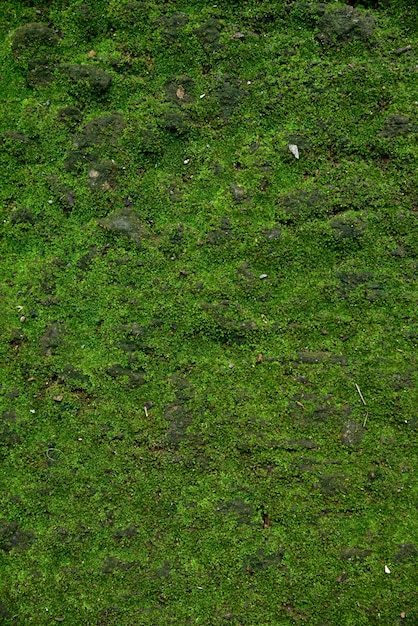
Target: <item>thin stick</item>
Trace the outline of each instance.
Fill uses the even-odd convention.
[[[368,417],[368,412],[367,412],[364,419],[363,424],[363,429],[366,425],[366,424]]]
[[[364,405],[366,405],[366,403],[363,396],[361,391],[358,385],[359,384],[355,384],[357,390]]]
[[[46,456],[47,456],[49,460],[53,461],[53,462],[57,460],[55,459],[49,455],[49,452],[53,451],[61,453],[65,457],[66,455],[60,450],[56,448],[48,448],[46,452]]]
[[[144,406],[144,409],[146,417],[148,418],[148,411],[146,406]]]

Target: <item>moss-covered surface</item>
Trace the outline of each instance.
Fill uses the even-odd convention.
[[[1,225],[0,618],[1,624],[136,625],[393,625],[418,623],[417,410],[417,114],[418,12],[410,0],[372,0],[348,4],[292,0],[202,1],[60,0],[2,0],[0,10],[1,45],[0,194]]]

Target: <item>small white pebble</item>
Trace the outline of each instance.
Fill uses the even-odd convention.
[[[235,366],[234,365],[233,363],[230,363],[228,367],[231,369]]]
[[[259,278],[262,279],[264,279],[268,277],[268,275],[266,274],[261,274]]]
[[[30,411],[33,415],[35,412],[35,410],[34,409],[30,409]]]
[[[204,93],[200,95],[200,99],[204,98],[206,94]]]
[[[53,200],[48,200],[48,204],[52,205],[53,204]]]
[[[386,574],[390,574],[391,572],[391,571],[387,565],[385,565],[384,569]]]
[[[190,159],[185,159],[184,162],[185,166],[186,165],[190,162]]]

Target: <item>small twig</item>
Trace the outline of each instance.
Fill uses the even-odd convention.
[[[412,49],[412,46],[410,45],[406,45],[408,46],[402,47],[394,51],[394,55],[395,54],[398,56]]]
[[[368,412],[367,412],[364,419],[363,424],[363,429],[366,425],[366,424],[368,417]]]
[[[48,448],[46,452],[46,454],[47,458],[53,462],[57,460],[55,459],[49,455],[49,452],[52,451],[58,452],[62,454],[63,454],[64,458],[66,456],[62,451],[56,448]]]
[[[357,390],[364,405],[366,405],[366,403],[363,396],[361,391],[357,383],[355,385]]]
[[[144,409],[146,417],[148,418],[148,411],[146,406],[144,406]]]

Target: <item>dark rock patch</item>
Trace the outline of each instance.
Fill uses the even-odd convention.
[[[71,391],[80,391],[84,390],[89,387],[90,383],[90,376],[77,369],[70,365],[66,365],[62,373],[61,378],[62,380]]]
[[[174,134],[183,135],[188,129],[188,117],[186,113],[178,107],[172,104],[161,116],[161,124],[164,129]]]
[[[320,478],[319,485],[320,490],[323,495],[333,497],[338,495],[343,494],[347,491],[347,476],[343,474],[329,474],[331,475],[326,475]]]
[[[354,420],[350,419],[345,422],[341,434],[341,440],[343,445],[356,449],[358,449],[362,441],[364,434],[364,428],[358,423]]]
[[[281,565],[283,560],[284,554],[284,550],[280,550],[274,554],[268,554],[261,548],[254,554],[248,556],[244,559],[243,564],[243,569],[250,573],[254,573],[268,570],[271,567],[276,567]]]
[[[195,101],[194,90],[194,82],[192,78],[186,75],[180,75],[171,78],[165,83],[164,88],[166,101],[173,103],[180,106]]]
[[[221,109],[222,115],[226,119],[230,117],[236,108],[241,102],[245,94],[245,91],[241,90],[237,82],[225,76],[218,80],[218,83],[214,91],[214,96],[218,101]]]
[[[54,71],[55,73],[56,64],[49,60],[41,58],[41,59],[33,58],[28,60],[28,70],[26,76],[26,85],[31,88],[39,87],[44,87],[50,84],[54,80],[55,76]]]
[[[228,300],[224,300],[218,303],[201,303],[201,309],[206,313],[209,324],[207,330],[210,335],[222,342],[233,342],[238,344],[242,344],[252,339],[258,328],[256,322],[250,319],[246,318],[245,314],[239,304]]]
[[[62,333],[57,323],[52,323],[46,330],[44,334],[39,341],[43,356],[51,356],[55,352],[56,348],[60,345],[62,341],[61,337]]]
[[[366,230],[366,224],[362,218],[352,212],[346,212],[333,218],[330,222],[331,231],[336,240],[359,240],[364,234]]]
[[[140,567],[140,564],[134,561],[132,562],[126,562],[116,557],[111,556],[107,557],[103,565],[99,571],[106,574],[112,574],[116,571],[126,571],[136,567]]]
[[[157,20],[162,26],[164,36],[169,43],[175,42],[178,38],[182,28],[187,24],[188,20],[188,16],[183,13],[179,12],[175,12],[170,15],[161,17]]]
[[[318,20],[317,24],[319,32],[316,38],[324,45],[331,45],[354,40],[360,40],[365,42],[371,39],[375,28],[376,23],[374,17],[364,12],[354,9],[352,6],[331,8],[322,15]]]
[[[330,353],[326,352],[317,351],[315,352],[298,352],[297,355],[296,362],[310,364],[317,364],[326,363],[335,364],[339,365],[344,366],[348,365],[348,361],[347,357],[340,355],[334,355]]]
[[[33,143],[33,139],[29,137],[25,134],[19,131],[11,130],[6,130],[0,137],[0,146],[2,151],[6,154],[20,160],[25,161],[29,155],[28,149],[30,148]]]
[[[246,198],[246,194],[245,189],[241,186],[232,183],[231,187],[231,191],[233,200],[237,203],[241,202]]]
[[[399,562],[405,562],[414,561],[418,559],[418,549],[415,544],[411,543],[404,543],[398,545],[398,550],[394,556],[394,561]]]
[[[20,552],[28,550],[35,540],[35,537],[33,531],[22,529],[17,522],[12,521],[12,522],[2,519],[0,522],[0,550],[7,554],[13,549]]]
[[[100,94],[106,92],[110,87],[112,83],[112,76],[103,70],[95,66],[91,65],[73,64],[75,65],[65,65],[60,68],[61,75],[68,78],[74,83],[78,84],[82,83],[87,85],[91,91]]]
[[[118,542],[125,544],[138,535],[138,530],[136,526],[132,525],[124,529],[118,529],[112,534],[112,538]]]
[[[13,425],[16,421],[17,417],[15,411],[3,411],[0,420],[0,457],[7,452],[8,449],[12,447],[21,443],[21,438],[17,431],[14,429]]]
[[[98,161],[91,162],[88,171],[88,182],[91,189],[97,191],[101,191],[103,192],[113,190],[116,184],[117,174],[117,167],[113,161],[106,159],[102,159]]]
[[[237,498],[227,502],[218,506],[217,511],[224,514],[230,514],[234,515],[237,519],[237,525],[251,524],[254,517],[254,508],[243,500],[242,498]]]
[[[141,386],[145,383],[144,374],[143,370],[133,370],[132,368],[120,365],[121,364],[115,364],[106,369],[106,373],[113,379],[124,377],[128,378],[127,379],[126,388],[129,389],[136,388]]]
[[[10,221],[13,225],[20,224],[28,225],[30,226],[35,224],[35,216],[31,209],[27,208],[21,208],[13,210],[10,216]]]
[[[382,131],[378,134],[382,137],[387,138],[394,138],[400,136],[406,136],[415,130],[417,133],[418,129],[417,127],[416,131],[411,122],[411,119],[408,117],[395,114],[397,115],[389,115],[386,119]]]
[[[83,118],[83,114],[79,108],[71,105],[66,107],[60,108],[57,112],[57,120],[72,130],[76,128],[81,122]]]
[[[123,117],[120,113],[116,112],[110,114],[95,118],[83,126],[82,130],[74,136],[72,144],[75,149],[83,149],[91,147],[102,147],[105,145],[117,145],[117,142],[123,131],[125,124]],[[75,110],[75,107],[70,108]],[[74,113],[72,112],[72,118]]]
[[[327,206],[327,202],[324,194],[320,190],[316,189],[311,191],[299,190],[293,193],[284,195],[279,199],[278,206],[286,215],[288,220],[292,221],[310,218],[322,215],[325,211]]]
[[[167,435],[167,440],[168,446],[175,449],[179,449],[180,445],[187,437],[187,430],[192,423],[193,418],[191,412],[185,407],[175,404],[167,408],[165,412],[165,418],[169,423],[169,427]]]
[[[98,220],[98,223],[101,227],[110,232],[117,235],[121,235],[130,239],[139,245],[142,239],[146,236],[146,232],[136,212],[130,207],[125,207],[115,211],[106,217]]]
[[[208,242],[211,244],[217,244],[222,243],[230,239],[233,235],[233,231],[231,222],[229,216],[222,216],[220,219],[219,229],[212,230],[207,233]]]
[[[16,29],[12,36],[12,51],[15,57],[17,57],[25,53],[34,54],[42,54],[46,51],[44,50],[55,46],[59,39],[56,33],[44,23],[31,22],[33,23],[28,23]]]
[[[363,549],[356,547],[351,548],[347,548],[343,550],[340,554],[340,558],[344,560],[352,562],[356,562],[363,561],[370,556],[371,556],[372,552],[371,550]]]
[[[356,273],[352,272],[344,271],[340,271],[336,276],[340,281],[339,296],[344,299],[348,297],[350,293],[358,287],[358,286],[363,285],[374,278],[374,274],[369,272]]]
[[[215,17],[210,17],[195,31],[196,35],[203,45],[215,51],[219,46],[219,42],[221,31],[221,27],[219,22]]]

